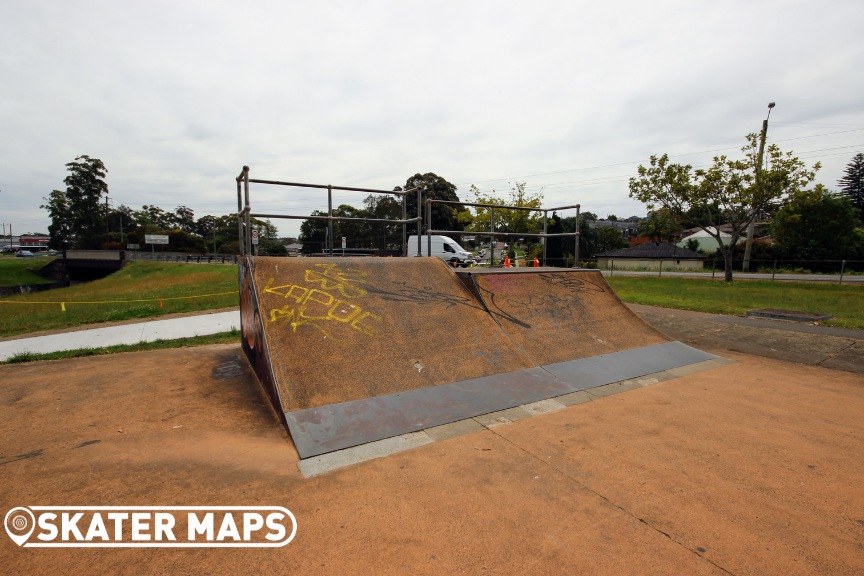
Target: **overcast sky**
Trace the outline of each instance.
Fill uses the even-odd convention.
[[[20,232],[47,232],[48,213],[39,207],[52,189],[64,189],[65,164],[83,153],[106,163],[111,203],[139,209],[146,203],[170,210],[186,204],[199,216],[236,212],[235,178],[245,163],[255,178],[392,190],[415,173],[433,172],[456,185],[460,198],[467,201],[470,184],[504,195],[516,181],[526,181],[530,192],[543,191],[545,207],[576,203],[600,216],[645,215],[645,206],[629,199],[627,181],[651,154],[669,153],[678,161],[704,167],[718,152],[737,156],[748,132],[758,132],[772,100],[768,140],[823,168],[816,179],[833,189],[853,155],[864,150],[864,2],[854,1],[562,1],[298,2],[0,0],[0,221]],[[304,215],[327,206],[320,191],[252,185],[252,211]],[[284,235],[296,235],[300,221],[274,220]],[[335,200],[360,206],[364,195],[347,195]]]

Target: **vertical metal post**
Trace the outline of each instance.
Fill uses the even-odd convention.
[[[431,218],[431,199],[427,198],[426,201],[427,223],[426,229],[427,237],[427,256],[431,256],[431,231],[432,227]]]
[[[417,190],[417,256],[422,256],[422,190],[418,185]]]
[[[408,257],[407,234],[407,223],[404,221],[407,220],[407,192],[402,195],[402,232],[401,253]],[[386,236],[385,238],[385,245],[386,243]]]
[[[777,265],[777,260],[775,259],[773,263],[772,274],[772,282],[775,278],[776,271]]]
[[[547,247],[548,237],[545,235],[548,234],[548,210],[544,210],[543,229],[543,233],[544,235],[541,240],[543,244],[543,267],[547,266],[546,259],[547,261]]]
[[[579,253],[580,227],[580,211],[581,207],[580,204],[576,204],[576,219],[575,242],[574,263],[573,268],[578,268],[579,258],[580,254]]]
[[[328,184],[327,188],[328,192],[328,239],[327,246],[330,257],[334,255],[333,236],[333,226],[332,203],[332,186]]]
[[[244,209],[245,213],[244,222],[245,220],[245,226],[246,254],[251,254],[251,212],[249,186],[249,168],[244,166],[243,174],[244,178],[245,205]]]
[[[494,257],[495,245],[497,241],[496,237],[494,236],[495,230],[494,221],[495,217],[495,213],[494,206],[490,207],[490,231],[491,235],[490,246],[490,268],[494,267]]]
[[[845,270],[845,264],[846,260],[844,258],[841,263],[841,269],[839,282],[842,286],[843,277]]]
[[[237,213],[238,241],[241,255],[245,255],[245,242],[243,234],[242,207],[242,197],[240,177],[237,177],[237,200],[238,204]],[[215,223],[214,225],[214,252],[215,250]],[[243,169],[244,173],[247,168],[244,165]]]
[[[662,269],[663,261],[662,258],[659,262],[658,273],[658,277],[662,277]]]

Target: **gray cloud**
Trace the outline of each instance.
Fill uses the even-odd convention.
[[[0,73],[5,83],[0,95],[0,221],[13,223],[16,231],[46,231],[48,220],[41,199],[63,183],[66,163],[83,153],[102,159],[109,169],[108,182],[114,204],[193,207],[197,215],[229,213],[236,207],[233,179],[247,163],[257,177],[391,189],[415,173],[433,171],[457,185],[464,198],[472,182],[484,190],[507,191],[508,182],[527,181],[532,190],[542,189],[548,206],[579,201],[587,211],[624,216],[645,212],[627,197],[627,179],[649,155],[667,152],[693,165],[706,164],[717,149],[734,156],[748,132],[758,132],[770,101],[777,101],[768,138],[824,167],[817,180],[833,188],[850,158],[864,147],[864,77],[857,73],[864,51],[858,28],[864,13],[859,2],[833,1],[816,6],[805,2],[683,2],[664,0],[650,3],[540,2],[403,2],[253,3],[244,7],[228,2],[7,2],[0,5]],[[306,191],[267,190],[255,188],[253,199],[268,208],[304,213],[325,207],[324,199]],[[299,222],[278,222],[284,234],[296,233]],[[363,195],[347,195],[341,200],[359,202]]]

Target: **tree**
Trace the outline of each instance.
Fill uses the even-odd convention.
[[[64,250],[72,247],[72,223],[71,214],[67,197],[63,191],[57,190],[53,190],[45,201],[48,203],[39,207],[48,210],[51,219],[51,223],[48,228],[51,248],[58,250]]]
[[[682,229],[682,227],[678,220],[666,209],[659,209],[649,213],[648,218],[639,223],[638,230],[639,237],[646,238],[651,241],[658,242],[671,242]]]
[[[864,154],[858,153],[852,159],[845,169],[845,175],[838,181],[841,191],[851,199],[852,206],[856,208],[859,212],[860,217],[864,219]]]
[[[543,193],[539,192],[533,194],[526,192],[526,182],[516,182],[515,186],[511,186],[508,197],[504,198],[497,195],[495,189],[489,194],[484,194],[473,184],[469,190],[475,197],[474,203],[501,206],[514,206],[538,209],[542,207]],[[495,231],[515,233],[538,233],[542,228],[542,216],[539,211],[517,210],[502,208],[495,208]],[[475,214],[469,219],[470,223],[469,230],[480,233],[489,231],[491,226],[492,209],[483,207],[474,207]]]
[[[862,235],[858,210],[852,205],[852,200],[847,195],[832,193],[819,183],[813,190],[800,191],[793,196],[787,204],[776,213],[772,225],[772,235],[776,244],[778,255],[784,259],[819,260],[855,258],[860,256]]]
[[[421,228],[425,231],[427,224],[425,209],[425,200],[432,199],[459,202],[455,186],[436,174],[430,172],[422,175],[418,173],[407,179],[404,188],[396,188],[396,190],[409,190],[420,187],[424,206],[419,209],[423,219]],[[456,213],[466,211],[463,205],[432,204],[431,228],[437,230],[454,230],[459,231],[465,228],[459,220]],[[408,217],[415,217],[418,213],[416,192],[409,192],[406,198]]]
[[[167,212],[158,206],[150,205],[143,205],[142,210],[133,213],[137,222],[149,232],[157,232],[161,231],[166,232],[174,228],[173,223],[173,215]]]
[[[548,239],[546,252],[547,264],[553,266],[568,266],[575,256],[575,243],[572,236],[553,236]],[[590,225],[590,219],[591,213],[582,213],[579,220],[579,246],[580,256],[584,257],[591,254],[591,249],[594,244],[595,235]],[[576,226],[576,216],[562,217],[554,211],[549,218],[547,230],[548,234],[562,234],[575,232]]]
[[[606,251],[627,247],[627,242],[623,235],[622,231],[614,227],[608,226],[597,226],[594,230],[596,236],[595,240],[594,249],[585,255],[601,253]]]
[[[747,136],[748,143],[742,149],[746,158],[739,160],[730,160],[725,155],[715,157],[712,166],[705,170],[693,171],[692,166],[671,163],[667,155],[651,156],[649,167],[638,166],[638,177],[629,179],[630,197],[642,201],[651,210],[662,208],[667,210],[670,216],[680,222],[695,216],[701,228],[716,240],[724,259],[724,276],[727,283],[732,281],[732,258],[734,247],[749,224],[761,213],[774,211],[785,199],[803,189],[815,178],[815,173],[821,167],[818,162],[809,171],[805,164],[790,152],[782,153],[776,145],[769,146],[765,152],[770,167],[761,169],[758,182],[755,177],[758,160],[758,136],[752,133]],[[730,229],[730,242],[727,247],[721,240],[719,227],[726,223]]]
[[[100,248],[105,239],[106,227],[106,208],[101,205],[101,197],[108,194],[108,187],[104,180],[107,170],[101,160],[84,155],[65,165],[69,174],[64,180],[66,187],[65,192],[54,190],[41,208],[47,209],[52,219],[52,223],[49,227],[52,245],[81,249]]]
[[[195,233],[195,226],[194,211],[186,206],[180,206],[175,209],[174,213],[170,218],[172,225],[188,233]]]

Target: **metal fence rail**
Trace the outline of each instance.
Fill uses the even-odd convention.
[[[540,237],[543,245],[543,265],[547,266],[547,253],[546,238],[557,237],[573,237],[575,241],[575,255],[573,267],[578,267],[579,259],[579,243],[580,233],[578,224],[580,216],[581,204],[549,208],[536,208],[491,204],[457,202],[427,198],[426,202],[428,254],[431,254],[431,235],[436,234],[452,234],[463,235],[468,233],[480,236],[489,236],[493,238],[504,237]],[[431,222],[431,210],[432,204],[454,205],[486,208],[490,209],[490,232],[474,232],[443,230],[433,230]],[[495,208],[502,210],[510,210],[543,212],[543,233],[500,232],[495,231]],[[564,233],[548,233],[548,213],[567,209],[576,209],[576,232]],[[490,255],[490,263],[494,262],[494,243]],[[418,255],[421,255],[420,237],[418,233]]]
[[[254,179],[249,177],[250,168],[245,165],[236,179],[238,203],[238,209],[236,215],[238,219],[238,235],[241,255],[251,255],[253,250],[252,237],[251,218],[277,218],[328,221],[328,230],[327,249],[330,254],[334,254],[333,221],[351,221],[399,224],[403,226],[402,250],[404,254],[407,233],[407,224],[416,223],[419,236],[422,221],[422,217],[407,218],[407,195],[415,191],[417,195],[417,206],[421,206],[421,190],[417,188],[402,191],[396,190],[383,190],[355,187],[299,183],[274,180]],[[250,183],[327,190],[328,212],[326,216],[255,213],[251,212],[250,195]],[[333,216],[333,207],[332,196],[333,190],[363,192],[402,196],[402,219],[397,220],[385,219],[357,218]]]

